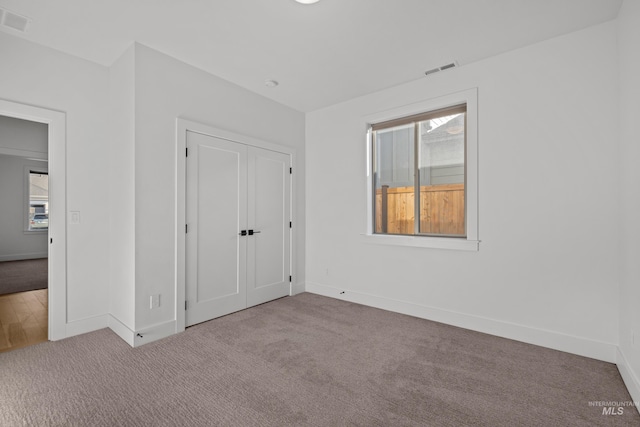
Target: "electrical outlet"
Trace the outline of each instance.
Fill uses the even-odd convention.
[[[160,305],[160,294],[150,295],[150,309],[154,309],[159,307]]]

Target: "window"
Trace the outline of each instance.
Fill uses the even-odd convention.
[[[48,230],[49,222],[49,188],[48,173],[44,171],[28,170],[27,176],[28,184],[27,227],[27,231]]]
[[[477,231],[477,90],[472,89],[367,117],[368,133],[368,228],[366,237],[377,243],[455,249],[478,250]]]
[[[372,125],[373,156],[374,202],[375,234],[432,235],[454,237],[465,237],[465,147],[466,104]]]

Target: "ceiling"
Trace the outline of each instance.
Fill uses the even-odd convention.
[[[423,72],[455,60],[462,66],[510,50],[613,19],[617,16],[622,0],[323,0],[310,6],[287,0],[0,0],[0,7],[33,19],[26,34],[8,29],[4,31],[37,43],[107,66],[111,65],[134,40],[300,111],[307,112],[402,83],[426,77]],[[264,86],[265,79],[278,80],[279,86],[271,88]]]

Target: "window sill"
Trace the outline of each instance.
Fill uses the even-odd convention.
[[[470,251],[478,251],[480,241],[476,240],[468,240],[464,238],[457,238],[453,237],[449,238],[439,237],[417,236],[393,235],[367,234],[362,234],[362,240],[368,244],[376,244],[397,246],[420,247],[425,248]]]

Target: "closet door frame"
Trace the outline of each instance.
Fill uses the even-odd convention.
[[[251,146],[279,152],[290,156],[293,173],[289,175],[291,181],[289,206],[291,219],[293,226],[290,230],[290,240],[289,244],[290,250],[290,276],[296,269],[296,255],[297,251],[296,238],[296,226],[297,222],[295,206],[295,197],[297,190],[295,177],[296,169],[296,148],[289,147],[236,133],[201,123],[181,118],[176,118],[176,191],[175,234],[176,238],[175,265],[176,276],[175,281],[175,297],[176,305],[175,309],[176,333],[184,331],[186,316],[185,304],[186,268],[186,235],[185,231],[186,217],[186,152],[187,132],[194,132]],[[289,295],[293,295],[293,288],[294,278],[289,286]]]

